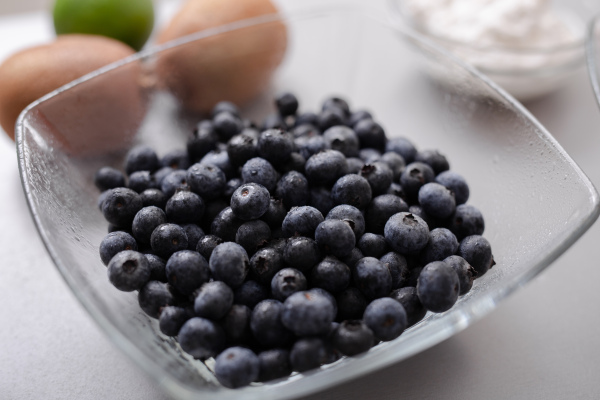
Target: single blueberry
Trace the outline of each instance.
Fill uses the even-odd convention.
[[[242,179],[240,178],[234,178],[227,181],[225,187],[223,191],[223,198],[226,199],[228,205],[230,202],[231,196],[232,196],[236,189],[240,187],[243,183]]]
[[[190,167],[190,162],[187,150],[180,149],[176,149],[171,151],[166,154],[160,159],[160,163],[162,167],[169,167],[175,170],[180,169],[186,169]]]
[[[179,225],[168,223],[166,224],[162,224],[155,228],[150,237],[150,242],[153,252],[160,257],[167,259],[174,253],[178,251],[187,249],[188,245],[188,241],[186,233]]]
[[[343,221],[331,219],[322,222],[318,225],[315,231],[315,240],[321,249],[326,253],[332,254],[337,257],[343,257],[349,255],[356,245],[356,239],[353,231],[349,224]]]
[[[269,292],[265,287],[253,280],[247,280],[239,287],[234,291],[234,300],[235,304],[241,304],[246,306],[252,309],[257,304],[261,301],[267,299],[269,296]]]
[[[312,286],[324,289],[329,292],[335,294],[345,290],[349,285],[351,277],[351,272],[349,267],[341,261],[334,257],[327,256],[311,270],[310,279]]]
[[[220,238],[224,241],[228,241],[232,242],[235,241],[235,237],[238,229],[243,223],[244,221],[236,217],[231,207],[226,207],[213,219],[210,230],[212,234]]]
[[[229,312],[234,300],[234,294],[231,288],[221,281],[213,281],[202,284],[196,294],[194,302],[194,310],[197,316],[213,320],[218,320],[224,317]]]
[[[460,289],[460,285],[457,273],[449,265],[442,261],[436,261],[426,265],[421,272],[418,279],[417,288],[418,297],[425,308],[436,313],[447,311],[454,305],[458,298]]]
[[[470,291],[473,285],[473,281],[477,276],[477,272],[465,259],[461,257],[456,255],[452,255],[444,259],[443,261],[454,269],[459,279],[460,289],[459,295],[463,295]]]
[[[297,292],[305,290],[307,287],[307,282],[306,278],[302,272],[293,268],[284,268],[277,272],[272,279],[271,284],[271,291],[272,295],[276,300],[283,301],[293,294]]]
[[[242,168],[242,178],[245,183],[257,183],[263,186],[271,192],[275,189],[278,179],[278,174],[277,172],[271,163],[264,159],[259,157],[255,157],[247,161]]]
[[[396,137],[388,140],[385,150],[387,152],[394,152],[402,156],[407,164],[413,162],[415,158],[417,151],[414,145],[408,139],[401,137]]]
[[[311,293],[316,293],[325,297],[328,299],[333,307],[334,313],[333,311],[334,316],[337,315],[337,311],[338,311],[337,307],[337,303],[335,298],[332,293],[322,288],[316,287],[314,287],[307,291]]]
[[[361,319],[368,303],[362,292],[358,288],[351,286],[339,293],[336,297],[337,308],[338,310],[336,319],[339,321]]]
[[[360,259],[364,258],[364,256],[360,250],[359,248],[355,247],[349,255],[345,257],[342,257],[341,260],[342,261],[352,270],[353,270],[356,264]]]
[[[199,253],[189,250],[183,250],[175,253],[167,260],[166,267],[166,272],[169,283],[181,293],[184,295],[190,295],[210,279],[211,275],[208,263]]]
[[[163,308],[160,312],[159,321],[159,327],[162,333],[168,336],[177,336],[182,326],[193,316],[190,310],[181,307],[173,306],[168,306]]]
[[[220,169],[225,175],[226,180],[231,179],[237,176],[237,170],[232,165],[229,158],[226,148],[222,148],[218,147],[218,148],[207,153],[199,162],[200,164],[211,165],[216,167]]]
[[[296,152],[292,152],[287,162],[280,166],[280,172],[284,173],[292,171],[296,171],[302,173],[304,173],[305,168],[306,160],[300,153]]]
[[[435,178],[435,182],[439,183],[446,187],[450,190],[455,194],[456,204],[459,205],[466,203],[469,198],[470,192],[469,187],[466,181],[462,176],[455,172],[451,171],[445,171],[438,174]]]
[[[133,220],[132,227],[132,232],[137,241],[144,244],[149,244],[153,232],[158,226],[167,223],[167,216],[163,210],[155,206],[143,207],[138,213]]]
[[[301,338],[294,343],[290,352],[290,362],[291,366],[294,371],[303,372],[317,368],[328,362],[329,356],[329,351],[324,340],[316,337],[312,337],[308,338]]]
[[[495,263],[493,257],[490,243],[483,237],[479,235],[471,235],[461,240],[457,254],[463,258],[474,268],[477,273],[477,277],[484,275]]]
[[[249,255],[253,255],[257,250],[267,245],[271,237],[271,230],[266,222],[259,220],[253,220],[243,223],[238,229],[236,236],[236,242],[244,248]]]
[[[331,192],[329,189],[322,187],[310,187],[309,205],[314,208],[320,211],[325,216],[335,205],[331,196]]]
[[[373,195],[376,195],[385,193],[393,181],[393,172],[386,163],[376,161],[378,162],[369,163],[364,165],[360,172],[360,176],[364,177],[369,182]]]
[[[351,174],[360,174],[361,169],[364,167],[365,163],[362,159],[355,157],[350,157],[348,158],[347,159],[348,169],[348,173]]]
[[[365,257],[372,257],[379,258],[386,254],[388,250],[388,246],[386,240],[383,236],[368,232],[363,235],[358,241],[357,246],[361,251]]]
[[[201,220],[204,213],[205,207],[203,199],[195,193],[183,190],[181,191],[177,191],[167,202],[165,209],[166,215],[169,221],[172,222],[181,224],[186,223],[199,223]]]
[[[148,171],[136,171],[130,175],[127,187],[133,190],[139,194],[147,189],[156,189],[160,187],[153,174]]]
[[[362,120],[367,119],[373,119],[373,118],[372,114],[368,111],[364,110],[357,110],[351,114],[348,122],[350,127],[351,125],[353,128],[356,124]]]
[[[151,273],[150,274],[150,280],[154,281],[167,282],[168,280],[166,274],[166,262],[161,258],[153,254],[144,254],[148,261]]]
[[[231,198],[231,208],[236,217],[246,221],[260,218],[268,210],[270,202],[270,195],[268,190],[263,186],[257,183],[243,183],[233,194]]]
[[[215,149],[219,139],[211,120],[204,120],[197,124],[192,136],[190,136],[187,142],[187,150],[190,162],[195,162],[201,159],[209,152]]]
[[[322,258],[318,245],[314,240],[306,237],[299,236],[297,237],[293,237],[288,240],[284,248],[283,255],[283,259],[287,265],[300,271],[306,273],[312,269]]]
[[[407,165],[400,177],[400,183],[404,192],[409,200],[412,202],[416,201],[418,196],[419,190],[425,184],[433,181],[435,177],[433,169],[427,164],[420,162],[414,162]]]
[[[267,223],[271,229],[280,229],[287,213],[287,210],[283,203],[281,199],[275,197],[271,197],[267,211],[260,218]]]
[[[260,367],[259,381],[264,382],[285,377],[290,375],[292,371],[289,359],[289,351],[284,349],[269,349],[271,350],[266,350],[258,354]]]
[[[99,247],[99,251],[101,259],[104,265],[108,265],[111,259],[118,253],[127,250],[131,250],[138,251],[137,241],[128,233],[120,231],[110,233],[104,237]]]
[[[365,209],[371,200],[372,196],[372,190],[368,181],[362,176],[354,174],[349,174],[338,179],[332,187],[331,195],[335,204],[346,204],[351,205],[361,210]]]
[[[407,261],[405,257],[395,252],[389,252],[381,257],[380,260],[389,270],[392,278],[392,289],[397,289],[405,285],[410,273]]]
[[[387,194],[391,194],[396,196],[399,197],[406,202],[407,200],[407,196],[402,187],[399,183],[397,183],[393,182],[388,189],[389,190],[385,193]]]
[[[374,300],[369,304],[365,310],[363,318],[364,322],[371,330],[377,339],[383,341],[389,341],[398,337],[407,327],[407,315],[403,306],[397,301],[387,297]]]
[[[247,161],[258,156],[257,143],[257,139],[249,135],[242,133],[231,138],[227,144],[227,151],[231,164],[235,166],[242,166]]]
[[[217,103],[216,103],[212,110],[211,111],[211,117],[213,118],[218,114],[222,112],[228,112],[236,116],[240,116],[240,111],[238,107],[233,103],[228,101],[221,101]]]
[[[178,334],[178,340],[180,345],[183,350],[197,359],[203,360],[208,358],[217,356],[225,346],[225,334],[219,324],[207,319],[198,317],[194,317],[185,322]]]
[[[294,94],[287,92],[278,95],[275,99],[275,104],[280,114],[285,117],[286,116],[294,115],[299,107],[298,100]]]
[[[189,186],[192,191],[197,194],[205,200],[212,200],[218,198],[223,192],[226,182],[226,178],[225,174],[218,166],[207,163],[196,163],[190,167],[187,171],[186,179]]]
[[[134,172],[139,171],[147,171],[152,172],[159,168],[160,164],[157,156],[153,149],[145,145],[141,145],[131,148],[125,157],[125,170],[128,176]]]
[[[379,150],[371,148],[362,148],[359,152],[359,158],[366,164],[374,163],[379,161],[382,155],[382,154]]]
[[[95,173],[94,178],[94,183],[98,189],[102,192],[111,189],[125,186],[125,177],[122,172],[116,169],[111,167],[106,166],[101,168]]]
[[[196,251],[201,255],[207,260],[209,260],[213,251],[215,247],[224,242],[221,238],[215,235],[210,234],[202,237],[198,242],[196,246]]]
[[[291,133],[278,129],[268,129],[261,133],[257,143],[257,148],[259,156],[276,165],[282,164],[288,160],[295,147],[293,137]]]
[[[450,220],[448,228],[455,234],[459,241],[468,236],[477,235],[482,235],[484,231],[485,227],[484,219],[482,213],[474,206],[466,204],[462,204],[457,206],[455,211]]]
[[[308,181],[304,175],[296,171],[291,171],[282,176],[277,185],[276,192],[276,196],[282,200],[284,205],[288,208],[307,205],[310,195]]]
[[[326,220],[332,219],[341,220],[349,224],[353,231],[357,239],[363,235],[365,231],[365,220],[363,214],[355,207],[347,204],[343,204],[335,207],[330,210],[326,217]]]
[[[143,207],[142,199],[137,192],[127,188],[116,188],[109,191],[102,205],[102,213],[107,221],[115,225],[125,227],[130,225],[138,211]]]
[[[418,296],[416,287],[405,287],[394,290],[389,297],[399,302],[404,308],[407,318],[407,327],[415,324],[424,318],[427,312],[427,310],[421,303]]]
[[[341,125],[335,126],[328,129],[323,133],[323,137],[329,144],[329,148],[339,151],[347,157],[356,157],[359,153],[359,140],[357,135],[352,128]]]
[[[101,213],[102,211],[103,203],[109,194],[112,190],[113,189],[109,189],[107,190],[102,192],[98,197],[97,201],[97,205]]]
[[[150,280],[150,268],[147,260],[145,256],[137,251],[130,250],[126,250],[118,253],[109,261],[107,271],[109,280],[117,289],[128,292],[140,289]]]
[[[260,370],[260,365],[258,357],[249,349],[241,347],[231,347],[224,351],[216,358],[215,365],[215,375],[220,383],[224,386],[230,388],[237,388],[245,386],[258,379]]]
[[[218,134],[222,141],[226,141],[240,132],[243,128],[243,124],[241,120],[237,115],[227,111],[223,111],[216,114],[213,118],[213,122],[214,128],[217,134]]]
[[[246,343],[251,335],[250,326],[251,310],[246,305],[234,304],[222,320],[222,326],[225,332],[226,337],[228,344],[235,344]]]
[[[234,289],[240,286],[244,281],[249,270],[249,260],[246,251],[238,244],[230,242],[225,242],[215,247],[210,258],[209,263],[213,278],[224,282]]]
[[[304,291],[299,291],[289,296],[284,302],[281,316],[281,320],[284,326],[298,336],[306,336],[323,335],[327,333],[335,317],[335,311],[333,306],[328,298],[316,292]]]
[[[323,111],[319,113],[318,118],[317,125],[320,130],[324,132],[329,128],[335,126],[344,124],[346,120],[346,116],[344,112],[338,108],[333,107]]]
[[[185,232],[188,239],[188,250],[196,250],[198,243],[205,235],[204,231],[196,224],[191,223],[189,224],[185,224],[181,225],[181,226]]]
[[[292,333],[282,324],[281,317],[284,307],[281,302],[272,299],[268,299],[262,301],[256,305],[252,312],[250,323],[250,327],[254,337],[260,344],[268,348],[280,347],[284,347],[289,343],[292,338]]]
[[[341,177],[347,174],[348,167],[345,156],[341,152],[334,150],[326,150],[313,155],[307,159],[305,166],[305,174],[311,185],[330,185],[337,181]]]
[[[316,228],[324,219],[320,211],[310,206],[304,206],[300,207],[294,207],[289,211],[283,221],[282,226],[283,233],[288,237],[296,235],[301,236],[305,236],[310,238],[314,238]]]
[[[349,105],[347,101],[339,97],[335,97],[330,97],[325,100],[322,105],[322,111],[333,109],[336,109],[342,112],[345,117],[350,117],[350,109]]]
[[[140,196],[142,200],[143,207],[154,206],[164,209],[166,205],[167,199],[164,193],[160,189],[156,189],[150,188],[152,189],[147,189],[140,193]]]
[[[250,261],[251,276],[264,286],[270,286],[274,276],[278,272],[284,267],[283,260],[281,253],[272,247],[267,247],[259,250],[253,255]]]
[[[372,332],[363,321],[357,320],[346,320],[341,323],[333,335],[333,344],[336,350],[347,356],[354,356],[367,351],[373,346],[374,340],[374,336]]]
[[[183,170],[175,170],[169,174],[162,180],[161,185],[161,189],[167,199],[171,197],[176,191],[181,190],[188,190],[189,186],[187,182],[187,171]]]
[[[354,285],[364,294],[367,299],[371,300],[389,295],[392,287],[392,278],[389,270],[382,262],[375,258],[371,257],[363,257],[355,266],[353,273]]]
[[[138,303],[142,310],[148,315],[153,318],[159,318],[160,310],[165,307],[175,305],[178,303],[176,298],[169,288],[168,284],[161,282],[151,280],[142,287],[138,293]]]
[[[427,244],[420,254],[420,261],[423,266],[434,261],[441,261],[457,252],[459,244],[458,240],[452,232],[445,228],[436,228],[430,231],[430,237]]]
[[[393,250],[404,255],[418,254],[427,244],[429,239],[429,228],[426,222],[419,217],[413,214],[405,212],[401,212],[390,217],[384,228],[384,235],[388,243]]]
[[[366,225],[369,231],[378,234],[384,233],[385,226],[390,217],[400,212],[406,212],[409,208],[406,202],[401,198],[392,194],[383,194],[372,199],[367,208],[365,214],[365,219]]]
[[[441,154],[436,150],[423,150],[417,152],[415,156],[415,161],[422,162],[428,164],[433,170],[436,175],[448,170],[450,167],[448,162],[445,156]]]
[[[354,126],[354,129],[359,139],[361,148],[373,148],[382,151],[384,150],[387,142],[387,138],[384,129],[377,123],[370,119],[363,119]]]
[[[454,212],[456,208],[456,204],[453,192],[452,192],[444,186],[435,182],[431,182],[424,185],[419,189],[418,196],[419,205],[421,206],[426,213],[436,218],[446,218],[451,216]]]
[[[405,160],[398,154],[394,152],[386,152],[380,157],[380,162],[384,163],[392,170],[393,176],[393,181],[398,181],[406,165]]]

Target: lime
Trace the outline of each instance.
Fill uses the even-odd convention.
[[[78,33],[102,35],[122,41],[136,50],[140,50],[150,35],[154,24],[154,13],[152,0],[57,0],[54,7],[53,16],[56,34]]]

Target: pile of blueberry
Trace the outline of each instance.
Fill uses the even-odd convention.
[[[470,190],[464,178],[449,169],[447,158],[435,150],[418,151],[406,138],[389,138],[368,111],[352,111],[342,98],[327,98],[320,113],[298,113],[297,97],[286,92],[275,99],[278,112],[268,117],[260,127],[240,117],[238,107],[225,101],[215,105],[211,118],[199,122],[184,150],[171,152],[160,158],[149,146],[134,147],[125,158],[125,174],[109,166],[99,169],[94,182],[101,191],[99,206],[110,227],[100,246],[100,257],[108,269],[109,281],[120,291],[138,291],[139,304],[145,313],[158,320],[163,334],[177,337],[182,349],[201,361],[215,356],[215,375],[224,386],[234,388],[287,376],[293,371],[304,372],[345,356],[361,354],[380,342],[392,340],[424,317],[427,311],[444,312],[472,287],[474,278],[483,275],[494,263],[489,242],[482,235],[485,223],[479,210],[467,202]]]

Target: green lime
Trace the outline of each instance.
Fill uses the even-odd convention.
[[[53,16],[56,34],[78,33],[102,35],[122,41],[136,50],[140,50],[150,36],[154,22],[154,12],[152,0],[57,0],[54,7]]]

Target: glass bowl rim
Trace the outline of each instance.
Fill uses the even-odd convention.
[[[429,50],[461,68],[496,92],[520,114],[534,125],[549,144],[554,147],[578,175],[589,191],[592,208],[581,224],[568,233],[568,237],[551,251],[539,258],[525,273],[506,282],[502,287],[490,292],[486,304],[478,307],[472,305],[464,310],[470,315],[467,321],[453,321],[448,327],[422,341],[401,357],[382,357],[382,361],[362,371],[344,369],[344,379],[338,378],[330,381],[318,380],[318,374],[310,373],[313,385],[295,393],[294,397],[311,394],[325,389],[357,376],[372,372],[407,358],[448,338],[490,312],[498,302],[529,281],[554,261],[588,230],[600,214],[599,194],[585,174],[559,144],[528,110],[486,76],[438,45],[429,38],[408,26],[398,26],[381,13],[372,14],[368,7],[347,5],[329,5],[318,10],[304,10],[286,14],[275,13],[239,21],[194,33],[159,46],[152,47],[92,72],[57,89],[40,98],[24,109],[17,120],[16,129],[16,143],[20,177],[30,213],[40,237],[54,264],[79,302],[109,339],[150,377],[155,379],[166,392],[176,397],[185,390],[177,380],[167,375],[162,374],[162,370],[154,364],[149,356],[137,348],[111,321],[106,318],[85,291],[79,290],[67,267],[63,264],[59,255],[52,245],[36,210],[34,196],[27,172],[25,125],[28,116],[35,107],[87,81],[130,63],[143,59],[163,51],[197,40],[233,30],[245,28],[276,21],[289,21],[307,19],[344,12],[376,21],[392,31],[418,42]],[[222,394],[224,399],[233,399],[240,395],[241,391],[231,390]],[[258,389],[251,387],[243,391],[250,390]]]
[[[596,30],[600,28],[600,14],[592,19],[588,27],[586,41],[586,59],[588,71],[588,75],[593,89],[598,106],[600,107],[600,65],[597,60],[600,60],[600,41],[596,42]]]

